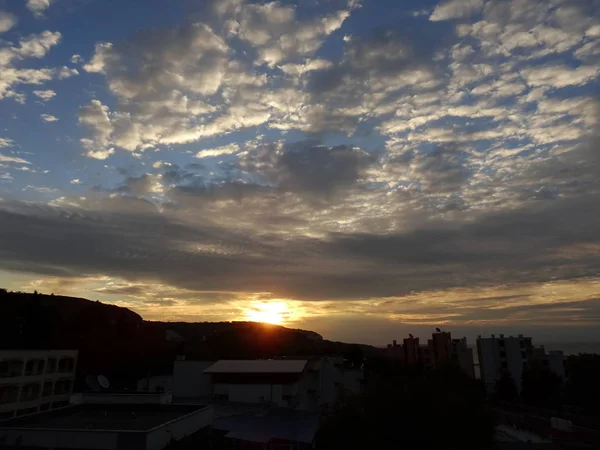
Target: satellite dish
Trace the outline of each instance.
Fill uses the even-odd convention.
[[[409,336],[411,339],[415,337],[413,335],[409,333]]]
[[[98,377],[90,375],[86,376],[85,381],[90,390],[97,392],[101,390],[102,388],[98,380]]]
[[[110,383],[108,379],[103,375],[99,375],[97,378],[97,381],[100,386],[104,389],[108,389],[110,387]]]
[[[436,327],[436,331],[439,332],[441,332],[441,329],[438,327]]]

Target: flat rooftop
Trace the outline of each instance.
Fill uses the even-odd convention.
[[[0,421],[0,431],[4,428],[43,429],[64,430],[93,430],[116,431],[147,431],[197,411],[205,408],[205,405],[159,405],[155,404],[133,405],[88,405],[71,406],[50,411],[12,419]]]
[[[266,374],[283,373],[302,373],[307,364],[307,360],[220,360],[205,370],[204,373],[213,374],[255,373],[254,374],[262,373]]]

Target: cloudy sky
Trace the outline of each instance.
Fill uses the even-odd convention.
[[[587,0],[317,0],[258,2],[247,0],[0,0],[0,287],[82,296],[130,307],[149,320],[266,320],[314,330],[329,338],[382,344],[410,333],[424,336],[436,325],[460,334],[524,332],[544,340],[600,341],[600,168],[599,139],[600,3]]]

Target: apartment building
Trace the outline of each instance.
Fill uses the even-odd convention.
[[[0,420],[1,420],[67,406],[73,389],[78,354],[78,350],[0,350]]]
[[[428,339],[426,345],[420,345],[419,339],[411,335],[407,338],[403,339],[403,345],[397,345],[396,341],[393,341],[393,345],[388,345],[386,352],[388,358],[398,360],[408,366],[420,365],[424,367],[435,369],[439,369],[450,363],[456,364],[465,374],[472,378],[475,378],[473,351],[468,345],[465,337],[458,339],[453,339],[450,332],[445,332],[437,329],[432,334],[431,339]]]
[[[516,337],[500,334],[499,336],[483,337],[479,336],[477,340],[477,348],[479,359],[481,378],[489,391],[493,390],[496,383],[505,373],[509,374],[515,382],[516,386],[520,391],[523,370],[530,360],[534,360],[534,349],[532,338],[519,335]]]

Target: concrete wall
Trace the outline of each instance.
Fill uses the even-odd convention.
[[[86,449],[113,450],[117,449],[118,436],[118,432],[89,431],[85,430],[80,431],[74,430],[55,430],[35,429],[19,430],[18,428],[11,429],[0,429],[0,439],[4,438],[7,445],[14,444],[21,435],[21,447],[63,448]]]
[[[73,394],[70,400],[72,404],[168,404],[172,403],[172,393],[170,392],[161,393],[135,394],[125,394],[97,393],[91,392],[89,393],[83,393]]]
[[[208,407],[190,414],[180,419],[160,426],[150,431],[146,437],[146,450],[161,450],[173,439],[178,440],[190,435],[207,426],[212,424],[214,414],[214,410],[212,406]]]
[[[204,370],[214,364],[214,361],[183,361],[174,361],[173,386],[173,393],[174,397],[210,397],[212,394],[212,383],[210,375],[203,374]]]

